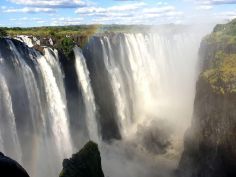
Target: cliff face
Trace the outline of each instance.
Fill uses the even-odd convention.
[[[202,72],[201,72],[197,83],[193,117],[191,126],[186,133],[185,142],[185,148],[179,164],[179,175],[185,177],[236,177],[236,22],[235,20],[225,25],[217,25],[212,33],[203,40],[200,51],[201,63]]]

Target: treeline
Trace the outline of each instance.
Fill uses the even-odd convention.
[[[8,35],[5,29],[4,28],[0,28],[0,38],[3,37],[7,36]]]
[[[95,33],[116,32],[136,32],[145,31],[151,27],[147,25],[76,25],[74,26],[55,26],[35,27],[29,27],[25,28],[17,27],[13,27],[7,28],[9,27],[4,27],[0,28],[2,32],[2,30],[6,32],[9,36],[24,35],[30,35],[34,36],[47,37],[53,35],[61,36],[72,35],[78,35],[85,36],[90,35]]]
[[[68,35],[90,35],[96,33],[97,29],[99,29],[99,25],[82,25],[78,26],[62,26],[44,27],[38,27],[22,28],[18,27],[8,28],[1,28],[4,30],[8,33],[9,36],[24,35],[30,35],[38,37],[42,37],[55,36],[60,36],[62,37]]]

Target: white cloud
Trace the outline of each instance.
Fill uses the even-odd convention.
[[[195,9],[198,10],[210,10],[214,8],[214,6],[223,5],[229,5],[236,4],[236,0],[184,0],[182,1],[188,2],[192,2],[196,5]]]
[[[171,17],[179,17],[183,15],[183,12],[176,10],[175,6],[165,5],[156,5],[155,7],[151,7],[148,5],[144,3],[134,3],[132,4],[128,4],[117,6],[113,6],[105,8],[101,7],[94,7],[78,8],[75,12],[80,15],[86,17],[93,17],[92,22],[94,23],[107,24],[111,23],[130,24],[152,24],[155,22],[165,20],[169,20],[165,22],[170,22]],[[162,17],[163,19],[159,18]]]
[[[68,25],[76,25],[83,24],[83,20],[85,20],[81,17],[76,18],[68,17],[60,17],[58,18],[52,18],[50,24],[51,26],[55,26]]]
[[[134,4],[129,4],[116,6],[112,6],[107,8],[99,7],[88,7],[80,8],[76,9],[75,13],[80,14],[88,14],[88,15],[92,13],[93,14],[94,12],[96,16],[99,12],[100,14],[105,13],[115,13],[120,12],[131,11],[136,10],[144,6],[146,4],[144,3],[132,3]]]
[[[15,21],[19,22],[17,21],[26,22],[33,22],[40,23],[45,22],[47,21],[41,18],[35,18],[23,17],[21,18],[11,18],[10,21]]]
[[[231,4],[236,4],[236,0],[196,0],[194,1],[198,4],[205,5],[216,5]]]
[[[226,20],[231,20],[235,18],[236,18],[236,11],[224,11],[226,12],[215,13],[214,16],[219,19]]]
[[[198,10],[210,10],[214,7],[211,5],[200,5],[195,8]]]
[[[168,12],[175,11],[175,7],[173,6],[163,6],[161,7],[147,8],[143,9],[143,13],[163,13]]]
[[[90,5],[91,3],[86,1],[78,0],[7,0],[9,1],[16,4],[21,5],[37,7],[55,8],[71,8],[84,7]]]
[[[26,7],[22,8],[9,8],[3,9],[3,12],[6,13],[52,13],[57,12],[53,9],[49,8],[35,8]]]

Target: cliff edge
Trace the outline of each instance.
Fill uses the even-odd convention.
[[[216,26],[211,34],[205,37],[202,42],[200,49],[200,60],[201,72],[197,83],[193,117],[192,120],[192,125],[186,133],[185,138],[184,152],[180,161],[178,171],[179,176],[184,177],[236,177],[236,19],[226,24]]]

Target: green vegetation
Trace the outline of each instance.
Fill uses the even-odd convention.
[[[216,54],[219,56],[216,56],[215,66],[205,71],[202,76],[209,81],[214,91],[215,91],[222,94],[236,92],[236,54],[226,54],[221,51]]]
[[[99,31],[100,26],[98,25],[81,25],[79,26],[65,26],[45,27],[24,28],[15,27],[17,28],[4,28],[4,32],[5,30],[9,36],[14,37],[18,35],[24,35],[38,37],[36,38],[41,39],[41,43],[44,45],[49,45],[46,41],[46,44],[44,38],[48,39],[51,38],[53,41],[54,45],[52,46],[65,54],[68,58],[72,51],[75,44],[82,46],[86,43],[89,37],[92,36]]]
[[[71,53],[73,49],[73,48],[75,45],[75,43],[72,38],[66,37],[65,38],[61,38],[63,39],[58,40],[55,46],[55,48],[56,48],[64,53],[66,57],[67,56],[68,57]]]
[[[206,37],[204,41],[207,45],[206,46],[207,50],[206,52],[210,53],[213,58],[211,64],[207,70],[206,70],[202,73],[202,77],[206,79],[208,81],[215,92],[223,94],[229,93],[236,92],[236,20],[233,20],[227,24],[217,25],[214,29],[212,33]]]
[[[212,33],[205,38],[206,41],[211,44],[216,43],[220,43],[225,45],[229,45],[236,44],[236,19],[235,19],[230,22],[226,24],[220,24],[216,25]]]
[[[0,28],[0,38],[4,37],[8,35],[6,31],[4,29]]]
[[[86,36],[96,33],[100,26],[98,25],[81,25],[79,26],[64,26],[46,27],[41,27],[23,28],[16,27],[14,28],[5,28],[5,29],[10,36],[23,35],[31,35],[37,37],[47,37],[52,36],[60,38],[60,37],[62,38],[66,36],[71,36],[75,35]]]

